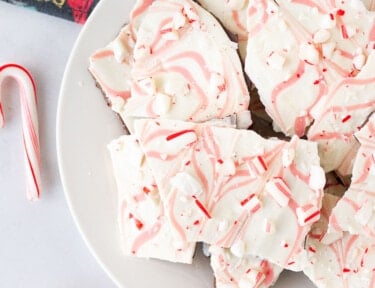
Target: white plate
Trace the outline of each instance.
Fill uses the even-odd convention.
[[[146,288],[154,286],[168,288],[213,288],[213,278],[207,260],[200,255],[196,256],[194,265],[179,265],[153,260],[144,260],[129,258],[122,255],[119,243],[119,234],[116,221],[116,193],[114,180],[110,166],[110,160],[106,148],[107,143],[123,133],[120,121],[106,105],[104,99],[87,70],[89,55],[99,48],[104,46],[117,35],[120,29],[128,20],[129,11],[136,0],[102,0],[97,7],[80,34],[66,69],[59,101],[57,124],[57,146],[60,174],[68,202],[75,221],[81,233],[92,253],[114,281],[119,287],[136,288]],[[292,287],[314,287],[301,273],[294,273],[288,272],[283,274],[275,288]]]

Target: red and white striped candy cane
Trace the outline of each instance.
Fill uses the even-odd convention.
[[[35,83],[29,71],[17,64],[7,64],[0,67],[0,88],[5,78],[14,78],[17,82],[19,86],[21,105],[22,124],[23,134],[23,140],[25,156],[26,172],[27,198],[31,201],[37,200],[40,196],[40,152],[38,127],[37,104],[36,88]],[[4,116],[1,101],[1,88],[0,90],[0,128],[4,126]]]

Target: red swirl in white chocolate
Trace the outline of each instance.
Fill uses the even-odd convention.
[[[251,131],[214,127],[207,124],[198,124],[168,120],[136,120],[135,125],[136,136],[140,143],[155,177],[166,212],[172,224],[174,232],[184,241],[193,242],[201,241],[223,247],[229,247],[239,242],[248,243],[243,253],[259,256],[287,268],[296,270],[300,269],[297,257],[302,250],[303,240],[313,222],[318,219],[325,176],[320,167],[315,144],[294,138],[290,143],[277,140],[266,140]],[[274,252],[264,247],[283,247]]]
[[[322,164],[326,171],[341,169],[341,174],[350,174],[350,158],[346,156],[356,148],[353,135],[375,109],[375,80],[374,75],[375,45],[375,14],[367,10],[359,0],[347,1],[275,1],[258,1],[250,2],[248,13],[249,44],[246,71],[259,90],[261,99],[277,127],[287,134],[302,136],[306,134],[308,138],[318,142]]]

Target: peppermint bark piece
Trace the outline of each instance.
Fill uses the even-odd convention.
[[[350,174],[353,155],[357,146],[353,135],[375,109],[375,51],[373,47],[375,40],[374,12],[368,11],[360,0],[346,1],[289,1],[285,0],[271,1],[256,0],[249,3],[248,16],[249,39],[247,52],[246,71],[258,90],[262,101],[274,122],[276,128],[288,135],[307,135],[308,139],[318,142],[323,167],[326,171],[339,170],[342,175]]]
[[[319,288],[339,287],[362,288],[367,288],[374,287],[375,281],[374,268],[375,270],[375,244],[374,240],[364,236],[354,235],[344,232],[342,236],[329,244],[324,244],[325,241],[329,217],[333,209],[339,200],[339,198],[330,194],[326,194],[323,199],[322,216],[320,220],[314,224],[312,229],[307,238],[306,243],[307,261],[303,271],[314,283]]]
[[[144,11],[144,15],[136,17],[137,23],[137,29],[133,29],[133,21],[128,25],[116,40],[105,49],[94,54],[91,58],[90,70],[110,99],[114,110],[119,113],[128,127],[132,131],[132,119],[137,118],[168,118],[199,122],[203,122],[212,119],[225,117],[237,113],[239,128],[248,128],[251,124],[249,105],[250,98],[245,81],[240,60],[236,50],[237,45],[230,40],[215,18],[194,2],[189,0],[178,1],[154,0]]]
[[[375,115],[373,115],[362,129],[355,135],[361,145],[355,160],[352,179],[352,183],[342,199],[338,203],[337,207],[334,208],[330,220],[330,225],[329,232],[340,234],[344,231],[357,235],[364,235],[375,240],[375,215],[374,211],[375,203],[375,121]]]
[[[145,258],[154,258],[173,262],[186,263],[192,263],[193,256],[195,249],[195,243],[186,243],[171,233],[171,226],[168,219],[165,215],[164,208],[160,200],[159,192],[150,169],[143,153],[136,139],[133,136],[125,135],[112,141],[108,146],[111,156],[114,175],[117,183],[119,204],[118,205],[118,218],[121,237],[121,243],[124,254],[128,256],[133,256]]]
[[[288,270],[301,271],[303,267],[303,260],[305,256],[304,247],[305,237],[310,230],[312,224],[318,220],[320,216],[321,201],[323,196],[323,188],[325,184],[325,173],[319,165],[319,159],[316,144],[293,137],[290,142],[284,142],[284,146],[280,154],[276,155],[270,165],[272,174],[263,179],[263,192],[259,197],[262,209],[250,216],[245,223],[233,245],[243,247],[246,255],[256,255]]]
[[[200,241],[227,248],[233,245],[243,245],[245,254],[255,255],[285,267],[302,251],[303,241],[312,223],[318,219],[325,178],[324,171],[320,168],[316,144],[295,138],[290,142],[275,140],[266,140],[250,130],[241,130],[170,120],[160,119],[158,120],[137,120],[135,126],[136,136],[140,143],[155,177],[165,209],[175,233],[188,242]],[[273,248],[287,243],[280,253],[275,253]]]

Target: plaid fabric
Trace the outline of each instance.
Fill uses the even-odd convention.
[[[60,17],[82,24],[86,22],[88,16],[99,1],[100,0],[1,0],[3,1],[28,8],[30,8],[41,12]]]

